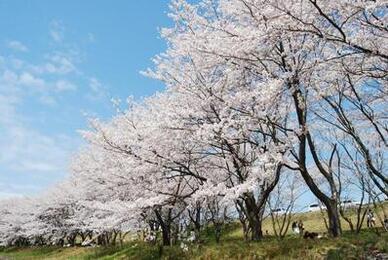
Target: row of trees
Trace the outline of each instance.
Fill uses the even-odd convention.
[[[199,232],[207,222],[214,225],[218,239],[223,222],[231,218],[240,219],[246,239],[258,240],[263,236],[262,223],[268,205],[274,205],[271,193],[292,199],[298,196],[292,192],[286,195],[287,189],[273,193],[279,183],[291,177],[303,181],[307,187],[326,208],[327,225],[330,236],[341,236],[341,215],[346,217],[339,204],[349,188],[364,198],[366,193],[375,199],[388,195],[387,154],[387,98],[388,42],[386,6],[382,1],[250,0],[203,0],[196,4],[190,4],[184,0],[174,0],[171,5],[171,16],[175,25],[160,32],[169,45],[166,52],[154,58],[155,67],[143,73],[166,83],[166,90],[140,102],[128,100],[128,107],[106,122],[91,120],[91,130],[83,131],[82,135],[89,144],[73,158],[69,179],[38,198],[3,201],[1,205],[0,240],[4,244],[53,243],[74,242],[77,236],[97,238],[102,244],[114,241],[125,232],[148,225],[151,230],[160,229],[163,243],[168,245],[182,236],[182,231],[192,229]]]

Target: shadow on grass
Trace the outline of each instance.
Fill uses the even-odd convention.
[[[33,247],[17,248],[19,247],[2,248],[0,249],[0,253],[3,255],[11,255],[16,258],[31,257],[47,256],[51,254],[60,254],[63,250],[63,248],[61,247],[47,246],[49,247]]]
[[[262,241],[254,242],[246,242],[240,237],[233,235],[229,236],[228,234],[234,234],[238,226],[232,226],[225,230],[225,234],[220,243],[215,243],[211,230],[204,230],[203,235],[203,243],[190,245],[188,251],[183,251],[178,244],[170,247],[162,247],[159,245],[152,245],[142,242],[129,242],[121,246],[115,246],[91,248],[70,248],[50,247],[28,248],[4,248],[0,249],[0,255],[6,256],[12,259],[58,259],[165,259],[357,259],[364,258],[373,252],[388,253],[388,233],[381,233],[380,235],[371,230],[364,230],[359,234],[354,234],[350,232],[344,232],[343,237],[334,239],[327,238],[312,240],[306,240],[293,235],[289,235],[282,240],[278,240],[272,236],[265,237]]]

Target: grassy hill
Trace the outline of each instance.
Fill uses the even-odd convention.
[[[269,235],[259,242],[244,242],[241,226],[237,223],[232,223],[225,227],[220,243],[216,245],[211,229],[205,230],[202,235],[203,242],[199,245],[191,245],[188,251],[183,251],[179,245],[163,248],[158,245],[152,245],[137,241],[128,241],[123,246],[88,248],[81,247],[65,248],[54,247],[34,248],[4,248],[0,250],[0,259],[269,259],[365,259],[381,253],[388,253],[388,232],[364,229],[358,236],[346,230],[342,238],[335,239],[324,238],[313,240],[306,240],[295,235],[289,234],[282,240],[277,240],[272,234],[271,222],[267,219],[264,224],[264,230],[269,230]],[[307,231],[324,232],[324,225],[320,212],[302,213],[294,216],[293,220],[303,220]],[[343,222],[343,228],[347,230],[347,225]]]

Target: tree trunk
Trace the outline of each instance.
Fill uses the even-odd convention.
[[[198,238],[200,237],[201,225],[201,208],[200,204],[197,204],[195,215],[194,227],[195,229],[196,237]]]
[[[221,233],[221,226],[220,224],[216,224],[215,227],[215,238],[217,245],[220,241]]]
[[[81,245],[86,239],[87,235],[85,232],[80,232],[81,241]]]
[[[160,226],[162,227],[162,238],[163,246],[170,246],[171,244],[171,239],[170,228],[164,226],[164,225]]]
[[[276,169],[275,178],[272,182],[264,184],[261,188],[260,195],[258,201],[255,200],[254,194],[250,193],[246,194],[244,199],[245,205],[245,211],[243,210],[246,215],[248,223],[248,229],[251,233],[251,240],[256,241],[261,240],[263,237],[262,227],[262,223],[265,205],[268,198],[270,194],[279,181],[282,165],[279,164]]]
[[[114,231],[113,232],[113,233],[111,242],[114,246],[116,243],[118,232]]]
[[[353,232],[355,231],[353,223],[351,218],[346,216],[344,211],[346,210],[341,208],[340,209],[340,214],[343,219],[347,222],[352,233]]]
[[[298,87],[298,82],[289,83],[290,90],[296,87],[292,94],[299,125],[303,132],[298,136],[299,140],[298,157],[299,170],[308,187],[315,196],[326,206],[329,220],[329,232],[331,236],[336,237],[340,236],[341,234],[340,218],[337,205],[338,197],[334,195],[334,199],[326,195],[317,185],[307,169],[307,158],[306,156],[307,142],[315,164],[324,177],[328,180],[332,193],[335,189],[332,177],[324,168],[319,160],[313,140],[308,130],[307,121],[307,112],[305,108],[304,100],[302,92]]]
[[[262,227],[262,223],[260,215],[260,211],[257,206],[253,194],[247,194],[245,200],[244,199],[245,202],[247,217],[249,229],[251,232],[251,239],[252,241],[256,241],[261,240],[262,237],[263,239]]]
[[[162,213],[158,210],[154,210],[156,216],[160,226],[162,230],[162,238],[163,246],[170,246],[171,244],[171,210],[168,210],[167,217],[165,218],[163,218]]]
[[[340,220],[340,216],[337,203],[336,201],[330,201],[332,202],[327,205],[326,204],[329,222],[329,232],[333,237],[337,237],[341,235],[342,233],[341,225]]]
[[[263,237],[262,227],[262,223],[261,219],[257,216],[255,216],[250,224],[252,227],[251,240],[253,241],[257,241],[262,239]]]
[[[72,247],[75,246],[75,242],[76,236],[75,234],[71,234],[67,237],[67,241]]]
[[[246,220],[240,220],[241,223],[243,228],[244,240],[247,241],[248,241],[248,239],[249,229],[247,225]]]

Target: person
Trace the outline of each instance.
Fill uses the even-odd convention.
[[[369,208],[367,215],[367,227],[370,228],[374,227],[375,225],[375,218],[372,210],[370,209]]]
[[[384,226],[385,230],[387,230],[388,232],[388,217],[385,217],[384,222]]]
[[[296,222],[294,221],[292,224],[292,230],[294,230],[297,226]]]
[[[307,231],[305,232],[304,233],[303,238],[306,239],[310,239],[314,240],[316,238],[321,238],[319,234],[315,232],[311,232]]]
[[[194,242],[196,239],[196,235],[194,230],[191,230],[190,233],[189,237],[187,239],[188,242]]]
[[[300,220],[298,224],[299,233],[302,237],[303,234],[304,228],[303,222]]]
[[[299,234],[299,230],[298,225],[296,221],[295,220],[292,224],[292,230],[294,234]]]

